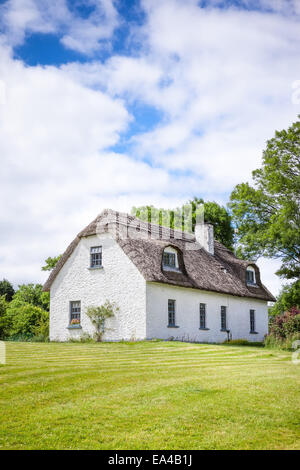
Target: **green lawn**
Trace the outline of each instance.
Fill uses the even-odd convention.
[[[291,353],[260,348],[217,345],[202,345],[172,342],[142,342],[130,344],[122,343],[87,344],[7,343],[7,365],[0,365],[0,449],[300,449],[300,365],[294,365],[291,361]]]

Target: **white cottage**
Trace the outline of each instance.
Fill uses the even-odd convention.
[[[156,338],[204,342],[222,342],[229,337],[233,339],[242,338],[252,341],[261,341],[268,332],[268,317],[267,302],[276,300],[261,282],[259,270],[254,263],[238,259],[226,248],[214,239],[212,226],[208,224],[196,226],[195,235],[172,230],[153,224],[143,222],[132,216],[109,210],[105,210],[73,240],[50,275],[44,287],[45,291],[50,291],[50,340],[64,341],[79,337],[83,333],[94,334],[93,326],[85,313],[88,306],[99,306],[106,300],[115,302],[120,309],[116,317],[109,319],[104,339],[113,341],[134,339],[138,340]]]

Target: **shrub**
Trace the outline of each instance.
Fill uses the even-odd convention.
[[[270,348],[291,349],[293,341],[300,339],[300,309],[296,307],[292,307],[292,308],[281,315],[278,315],[270,319],[270,333],[265,339],[265,346]]]
[[[18,306],[13,300],[7,309],[7,317],[9,324],[9,337],[17,337],[21,335],[28,338],[37,335],[47,332],[47,324],[49,316],[48,312],[37,306],[27,303],[22,304]]]
[[[270,308],[269,311],[270,316],[274,316],[281,315],[295,306],[300,308],[300,279],[292,284],[285,285],[280,292],[276,302],[273,307]]]
[[[114,303],[107,301],[102,305],[97,307],[93,306],[88,307],[86,313],[95,327],[95,339],[97,342],[101,342],[104,334],[108,329],[105,324],[106,320],[114,316],[119,311],[119,307]]]
[[[300,340],[300,333],[295,333],[285,338],[276,337],[276,336],[271,334],[267,336],[266,337],[264,343],[266,348],[277,349],[292,350],[293,348],[292,346],[294,341],[299,340]]]
[[[279,338],[284,339],[291,335],[295,333],[300,332],[300,310],[296,306],[287,311],[283,315],[279,315],[273,318],[270,323],[270,334]]]
[[[1,295],[0,298],[0,339],[4,339],[7,335],[9,327],[9,324],[6,312],[7,312],[7,307],[8,303],[6,301],[6,295]]]

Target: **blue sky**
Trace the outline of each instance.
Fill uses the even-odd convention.
[[[105,207],[129,211],[133,205],[150,204],[173,208],[196,196],[226,204],[234,186],[243,181],[251,181],[251,172],[259,166],[266,140],[272,137],[275,129],[285,128],[293,122],[299,112],[298,90],[300,77],[299,53],[300,39],[300,3],[296,0],[202,0],[125,1],[119,0],[1,0],[0,5],[0,151],[1,159],[0,192],[5,205],[1,211],[0,259],[1,273],[15,283],[44,280],[40,267],[46,257],[61,252],[77,232]],[[276,293],[281,284],[274,274],[278,261],[259,260],[263,276],[268,287]],[[25,246],[21,259],[14,247]]]

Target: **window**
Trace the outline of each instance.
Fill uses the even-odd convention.
[[[73,325],[80,324],[81,306],[81,302],[79,301],[71,301],[70,304],[70,324]]]
[[[166,271],[180,271],[178,255],[178,250],[172,246],[169,246],[164,249],[162,259],[162,268]]]
[[[202,303],[200,303],[200,329],[206,329],[206,304]]]
[[[90,267],[93,268],[101,267],[102,265],[102,247],[100,246],[96,247],[91,247],[90,250]]]
[[[169,299],[168,302],[168,326],[175,326],[175,300]]]
[[[250,310],[250,333],[255,333],[255,310]]]
[[[176,257],[175,253],[167,252],[165,251],[163,254],[163,265],[167,267],[170,267],[175,268],[176,266]]]
[[[226,313],[227,315],[227,310],[226,306],[221,306],[221,330],[227,330],[227,318],[225,317],[227,317]]]
[[[256,284],[255,273],[255,271],[253,267],[252,266],[248,266],[246,272],[246,280],[247,284]]]

